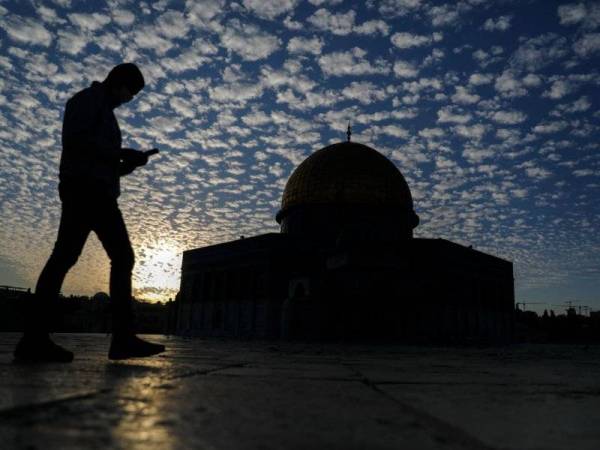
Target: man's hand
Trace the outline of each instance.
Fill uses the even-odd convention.
[[[131,173],[135,170],[136,166],[127,163],[123,161],[121,161],[119,165],[119,176],[123,176],[127,175]]]
[[[155,148],[150,150],[145,151],[141,151],[133,149],[127,148],[121,148],[121,160],[120,164],[119,171],[120,176],[128,175],[132,172],[138,167],[144,166],[148,162],[148,158],[152,155],[159,153],[159,150]]]
[[[148,159],[144,152],[137,150],[129,148],[121,148],[121,159],[123,163],[129,166],[138,167],[145,165],[147,163]]]
[[[157,148],[153,148],[153,149],[145,151],[144,152],[148,157],[159,153],[159,150]]]
[[[148,161],[149,156],[159,153],[158,149],[153,149],[145,151],[141,151],[133,149],[127,148],[121,148],[121,158],[124,163],[129,166],[137,167],[144,166]]]

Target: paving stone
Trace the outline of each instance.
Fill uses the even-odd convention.
[[[125,382],[116,386],[113,392],[30,410],[24,415],[14,417],[0,425],[0,434],[5,442],[21,447],[70,449],[96,446],[98,441],[108,448],[142,448],[146,449],[183,448],[265,449],[344,448],[384,449],[401,447],[431,449],[438,448],[440,442],[451,443],[447,448],[467,449],[480,447],[466,440],[462,432],[450,431],[423,420],[359,382],[348,382],[296,380],[245,379],[243,383],[228,377],[190,377],[147,390],[139,390],[135,396]]]
[[[467,432],[492,447],[518,450],[541,449],[598,450],[600,446],[600,390],[580,390],[570,386],[543,385],[443,384],[421,385],[390,384],[377,387],[404,403],[412,406]]]
[[[19,335],[0,333],[0,449],[178,449],[197,448],[220,449],[304,449],[308,448],[373,449],[595,449],[600,448],[600,347],[534,345],[487,349],[415,347],[391,345],[323,344],[220,340],[153,336],[149,339],[166,344],[168,352],[152,358],[112,362],[105,358],[110,340],[103,335],[57,335],[56,340],[77,353],[73,364],[17,365],[12,363],[12,351]]]
[[[360,377],[351,368],[338,364],[325,363],[321,364],[310,364],[293,362],[274,364],[271,362],[266,362],[262,364],[253,363],[238,367],[233,367],[213,372],[209,376],[233,376],[246,377],[250,376],[261,377],[286,378],[294,378],[336,380],[358,380]]]

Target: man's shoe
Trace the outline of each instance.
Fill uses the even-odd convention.
[[[33,337],[23,336],[16,346],[14,353],[14,361],[20,363],[46,363],[55,362],[68,363],[73,360],[74,354],[55,343],[47,336]]]
[[[146,357],[158,354],[165,351],[165,347],[164,345],[152,343],[139,338],[132,334],[133,335],[121,336],[113,336],[108,357],[112,360],[120,360],[129,358]]]

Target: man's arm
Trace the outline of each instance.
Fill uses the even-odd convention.
[[[123,176],[127,175],[131,173],[135,170],[136,166],[132,164],[127,163],[123,161],[120,161],[119,166],[119,176]]]
[[[156,148],[149,150],[145,151],[141,151],[133,149],[127,148],[121,148],[120,155],[121,159],[119,169],[119,175],[122,176],[127,175],[131,173],[138,167],[146,165],[149,157],[160,152]]]
[[[115,137],[106,135],[105,130],[102,130],[100,124],[103,118],[103,99],[91,91],[76,95],[68,102],[65,111],[62,134],[63,143],[66,148],[78,149],[78,153],[83,157],[83,150],[93,153],[99,160],[112,161],[118,158],[120,150]]]

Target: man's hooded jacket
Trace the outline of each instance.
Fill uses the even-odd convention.
[[[75,94],[66,104],[62,132],[62,153],[60,165],[60,181],[79,189],[86,189],[116,199],[120,193],[119,171],[122,139],[120,129],[114,113],[108,86],[95,80],[91,86]]]

